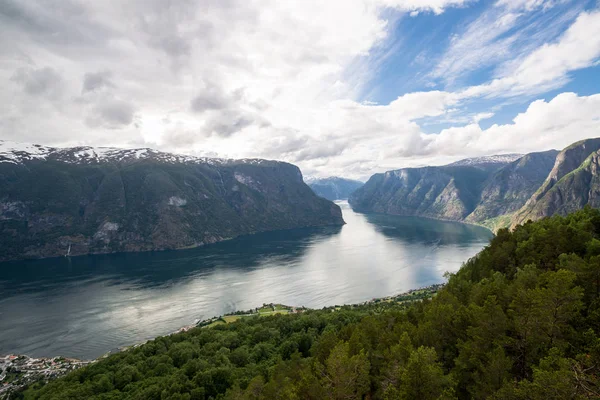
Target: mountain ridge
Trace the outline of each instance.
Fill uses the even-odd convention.
[[[519,209],[511,219],[510,224],[512,228],[529,220],[535,220],[556,213],[563,215],[581,208],[587,205],[594,207],[600,206],[600,177],[598,168],[600,153],[600,138],[579,141],[567,147],[558,154],[553,168],[544,182],[520,210]]]
[[[440,166],[429,166],[417,168],[403,168],[373,175],[365,185],[354,193],[348,201],[354,210],[361,212],[373,212],[451,220],[475,224],[485,226],[492,230],[508,225],[512,214],[521,208],[540,185],[542,185],[554,165],[554,160],[559,152],[555,150],[525,154],[511,154],[470,158]]]
[[[0,151],[0,233],[4,238],[0,245],[0,261],[15,259],[121,252],[161,250],[193,247],[216,242],[242,235],[266,231],[315,226],[344,224],[340,208],[333,203],[316,195],[303,181],[301,172],[296,166],[284,162],[255,159],[241,160],[206,159],[141,149],[56,148],[28,145],[32,152],[22,148]]]

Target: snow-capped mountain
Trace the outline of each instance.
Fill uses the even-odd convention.
[[[450,164],[448,166],[474,166],[496,164],[507,164],[512,162],[524,156],[521,154],[515,154],[506,154],[485,156],[469,158],[463,159]]]
[[[243,163],[260,164],[268,161],[260,159],[242,159],[238,160],[217,158],[199,157],[158,151],[150,148],[136,148],[128,149],[109,147],[98,147],[82,146],[66,148],[44,146],[37,144],[20,143],[12,141],[0,140],[0,162],[18,163],[34,160],[54,160],[69,163],[85,164],[104,163],[117,163],[130,162],[138,160],[150,160],[168,163],[202,163],[216,165],[221,165],[231,163]]]

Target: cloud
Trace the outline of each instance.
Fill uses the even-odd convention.
[[[473,73],[487,67],[501,65],[522,57],[549,40],[553,40],[567,25],[571,23],[582,10],[581,5],[573,5],[567,10],[560,8],[552,9],[558,2],[539,0],[507,0],[498,2],[484,11],[479,16],[460,31],[451,36],[449,45],[428,76],[435,80],[441,80],[447,85],[455,85],[465,80]],[[544,8],[546,12],[539,12],[539,8]]]
[[[496,6],[502,6],[506,7],[511,10],[524,10],[531,11],[535,9],[542,8],[546,9],[552,7],[558,3],[564,3],[569,0],[560,0],[500,0],[496,2]]]
[[[237,89],[229,93],[225,93],[222,89],[213,84],[206,84],[191,101],[191,109],[193,112],[200,113],[211,110],[220,110],[237,106],[243,101],[243,89]]]
[[[468,88],[461,94],[465,97],[484,96],[511,96],[540,93],[563,86],[569,79],[569,72],[592,66],[600,56],[600,11],[581,13],[574,22],[555,43],[543,45],[531,53],[511,64],[511,68],[504,72],[503,76],[495,79],[488,83]]]
[[[51,67],[44,67],[39,69],[31,68],[19,68],[13,75],[11,79],[22,86],[23,90],[28,94],[34,96],[42,95],[53,98],[61,95],[63,87],[63,80],[60,74]]]
[[[560,149],[578,140],[597,136],[600,128],[600,94],[589,96],[579,96],[574,93],[566,92],[555,96],[551,101],[537,100],[532,102],[525,112],[518,114],[510,124],[499,125],[495,124],[483,131],[476,123],[461,127],[457,127],[443,130],[437,135],[424,135],[424,146],[419,150],[420,154],[432,154],[441,153],[449,155],[489,154],[505,152],[527,152],[544,149],[556,148]]]
[[[103,127],[111,129],[117,129],[129,125],[133,122],[135,111],[135,107],[131,104],[125,101],[117,99],[102,99],[93,106],[90,113],[86,119],[86,123],[90,128]]]
[[[443,13],[447,8],[458,7],[463,7],[469,4],[478,1],[476,0],[375,0],[382,5],[399,9],[405,11],[430,11],[439,14]]]
[[[495,114],[492,112],[482,112],[484,113],[479,113],[473,116],[472,119],[474,123],[478,123],[482,120],[488,119],[493,117]]]
[[[82,88],[82,93],[98,90],[105,88],[113,88],[116,86],[111,82],[112,73],[109,71],[99,71],[101,72],[90,73],[86,73],[84,76]]]
[[[255,122],[252,116],[227,110],[218,114],[214,117],[208,120],[206,124],[206,132],[220,136],[230,136],[241,131],[245,128],[250,126]]]
[[[555,15],[552,9],[535,21],[524,15],[530,7],[539,11],[551,3],[491,4],[478,24],[459,32],[446,56],[440,59],[438,80],[447,75],[460,83],[464,72],[476,71],[486,56],[495,61],[491,79],[466,90],[450,87],[442,90],[399,92],[391,102],[369,102],[358,95],[378,70],[380,63],[412,43],[396,36],[412,12],[420,14],[416,20],[435,17],[451,7],[467,7],[476,1],[458,0],[337,0],[275,1],[210,0],[166,2],[161,0],[126,0],[119,3],[48,0],[44,3],[0,0],[0,81],[10,90],[0,91],[0,132],[8,139],[55,145],[79,145],[150,146],[161,150],[226,157],[264,157],[297,163],[307,175],[343,175],[360,178],[385,169],[442,162],[456,157],[496,151],[516,151],[537,117],[542,120],[539,140],[530,134],[523,147],[536,150],[565,140],[551,132],[567,135],[591,134],[594,123],[585,99],[576,95],[535,102],[511,124],[482,129],[478,123],[492,114],[480,107],[470,111],[469,104],[482,98],[535,92],[568,80],[570,71],[595,62],[595,12],[586,12],[561,36],[556,33],[574,17],[567,17],[547,32],[537,24]],[[426,135],[424,125],[442,121],[454,127]],[[571,119],[556,121],[558,104],[571,111]],[[524,45],[512,46],[534,30],[538,35]],[[512,38],[515,27],[526,33]]]

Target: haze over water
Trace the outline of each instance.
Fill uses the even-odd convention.
[[[95,358],[111,350],[172,332],[196,321],[238,310],[244,310],[272,302],[315,308],[337,304],[361,302],[376,297],[382,297],[444,281],[443,274],[447,271],[456,271],[464,261],[482,249],[493,235],[482,227],[419,218],[356,214],[344,202],[342,205],[346,226],[304,229],[260,234],[191,250],[89,256],[4,263],[0,265],[0,354],[14,353],[35,356],[67,356],[85,359]]]

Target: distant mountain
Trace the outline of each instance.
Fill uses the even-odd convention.
[[[233,160],[200,158],[160,152],[149,149],[128,149],[79,147],[65,149],[0,141],[0,260],[61,256],[70,251],[70,255],[186,248],[215,242],[241,235],[264,231],[302,227],[344,224],[340,208],[331,202],[315,195],[304,182],[300,170],[292,164],[257,159]]]
[[[330,178],[317,179],[308,181],[308,184],[311,188],[318,196],[331,200],[345,200],[357,189],[363,185],[363,182],[337,177],[328,177]]]
[[[511,214],[522,207],[528,199],[542,183],[552,168],[557,151],[552,150],[545,152],[528,154],[524,156],[516,154],[482,157],[467,159],[443,166],[415,168],[406,168],[373,175],[366,184],[352,195],[349,200],[353,209],[362,212],[375,212],[399,215],[410,215],[477,223],[494,229],[509,224]]]
[[[523,223],[529,220],[536,220],[549,215],[558,214],[565,215],[588,205],[595,207],[600,207],[600,137],[577,142],[566,148],[557,155],[553,168],[543,183],[520,210],[511,218],[511,226]]]

